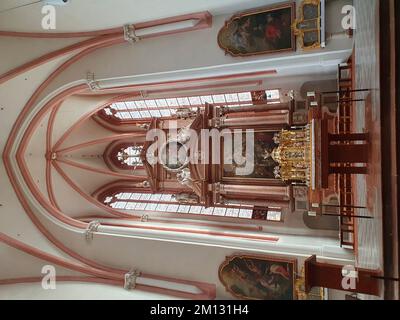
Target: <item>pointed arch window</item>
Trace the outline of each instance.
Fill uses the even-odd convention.
[[[248,91],[244,92],[236,92],[216,94],[185,96],[180,96],[168,98],[146,99],[117,102],[112,104],[100,111],[100,117],[122,123],[133,121],[139,121],[148,120],[152,118],[170,118],[175,116],[181,108],[182,109],[195,111],[199,108],[203,108],[206,102],[217,105],[223,105],[229,107],[236,107],[249,106],[253,105],[252,93]]]
[[[122,147],[118,153],[116,155],[118,161],[120,162],[122,166],[126,167],[126,166],[135,168],[143,165],[140,157],[143,147],[142,145],[131,145],[126,147]]]
[[[123,192],[116,192],[110,195],[106,195],[101,199],[104,204],[115,209],[122,210],[143,211],[165,213],[172,213],[196,215],[211,216],[243,219],[264,220],[278,222],[282,222],[282,212],[280,208],[258,208],[250,206],[238,205],[210,207],[206,208],[200,204],[180,204],[173,193],[157,193],[157,194],[138,192]]]
[[[116,209],[125,210],[148,211],[199,215],[218,216],[224,216],[240,218],[251,219],[253,212],[252,208],[248,207],[238,207],[234,208],[218,207],[213,207],[205,208],[204,206],[195,204],[180,204],[173,194],[160,194],[121,192],[111,196],[109,196],[104,199],[104,204]]]
[[[109,145],[106,149],[103,155],[104,160],[106,164],[110,169],[114,171],[123,170],[130,170],[141,169],[143,168],[143,164],[140,156],[143,149],[143,142],[114,142]]]

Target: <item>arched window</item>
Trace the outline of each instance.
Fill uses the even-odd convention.
[[[205,103],[209,103],[219,105],[223,105],[229,107],[248,106],[253,104],[251,92],[245,91],[247,92],[240,92],[216,94],[204,95],[186,96],[167,98],[134,100],[114,103],[100,111],[99,116],[104,119],[115,120],[121,123],[129,121],[135,121],[148,120],[152,118],[169,118],[175,116],[180,109],[190,110],[194,111],[204,107]]]
[[[131,146],[124,147],[118,152],[116,156],[118,161],[120,162],[122,166],[135,167],[142,166],[142,162],[140,156],[143,146],[141,145],[129,145]]]
[[[116,141],[118,142],[111,143],[106,149],[103,155],[104,160],[107,165],[110,169],[114,171],[123,170],[134,170],[137,168],[141,169],[143,166],[143,164],[140,156],[143,148],[143,142],[120,142]]]
[[[108,195],[102,197],[102,202],[106,205],[115,209],[124,210],[158,212],[185,214],[212,216],[246,219],[263,220],[278,222],[282,221],[282,213],[280,208],[258,208],[250,206],[239,205],[225,206],[219,206],[206,208],[199,204],[183,204],[179,203],[176,196],[172,194],[167,194],[159,193],[155,194],[138,192],[115,192],[114,194]]]
[[[236,217],[250,219],[252,218],[253,210],[248,207],[237,208],[215,207],[205,208],[204,206],[191,204],[179,204],[174,194],[161,194],[121,192],[105,198],[104,203],[112,208],[126,210],[132,210],[164,212],[188,214],[223,216]]]

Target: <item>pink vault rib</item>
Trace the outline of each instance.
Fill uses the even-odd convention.
[[[0,76],[0,84],[1,84],[21,74],[41,65],[42,64],[54,59],[62,56],[76,50],[82,49],[89,48],[101,42],[112,40],[119,37],[122,38],[122,35],[108,35],[106,36],[102,36],[98,38],[89,39],[69,46],[49,53],[45,55],[33,60],[7,72]]]
[[[10,237],[0,232],[0,242],[1,242],[23,252],[45,261],[50,262],[62,267],[79,272],[100,278],[99,280],[106,279],[108,284],[119,284],[123,285],[124,281],[124,275],[98,269],[78,263],[72,262],[62,258],[54,256],[17,240]],[[191,285],[200,289],[201,293],[197,294],[194,294],[177,290],[163,288],[139,284],[135,287],[140,290],[164,294],[168,294],[183,298],[194,299],[211,299],[215,298],[215,286],[210,284],[192,281],[171,278],[155,275],[142,274],[141,276],[147,278],[167,281]],[[6,279],[4,283],[8,283]],[[29,278],[32,282],[32,278]]]

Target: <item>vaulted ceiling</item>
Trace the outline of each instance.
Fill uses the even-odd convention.
[[[208,11],[214,15],[230,13],[249,8],[249,0],[184,0],[148,0],[144,1],[118,0],[116,5],[116,0],[87,0],[83,1],[77,0],[71,0],[68,5],[57,7],[57,32],[89,31],[117,27],[129,23],[137,23],[184,14],[203,11]],[[41,12],[41,3],[0,14],[0,30],[6,30],[32,32],[39,32],[43,31],[39,22],[43,16]],[[31,0],[2,0],[0,4],[0,11],[21,5],[34,2]],[[278,3],[274,0],[252,0],[250,6],[254,7],[267,5],[273,3]],[[31,18],[26,19],[27,15]]]

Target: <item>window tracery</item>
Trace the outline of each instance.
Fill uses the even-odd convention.
[[[141,152],[143,148],[143,146],[139,145],[132,145],[130,146],[121,148],[121,150],[116,154],[117,159],[122,165],[132,167],[142,166],[142,161],[140,157]]]

